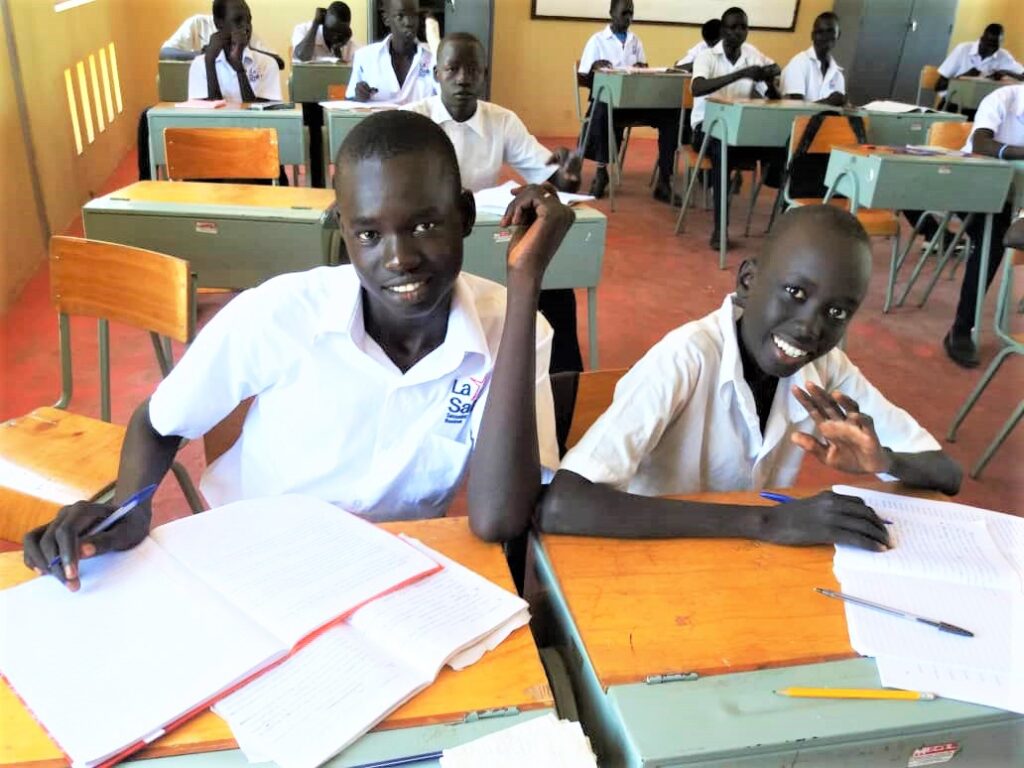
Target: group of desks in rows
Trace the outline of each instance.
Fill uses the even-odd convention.
[[[582,722],[604,766],[699,766],[703,768],[792,766],[917,765],[907,757],[930,745],[956,745],[956,765],[966,768],[1014,765],[1024,751],[1024,716],[944,699],[920,702],[790,699],[773,693],[786,686],[877,687],[880,683],[872,660],[857,658],[850,646],[842,604],[816,596],[813,586],[835,587],[831,547],[789,548],[742,540],[612,540],[540,534],[530,539],[525,590],[533,613],[532,628],[522,628],[476,664],[460,673],[445,669],[434,683],[328,764],[340,768],[438,751],[551,711]],[[231,768],[247,764],[223,721],[209,711],[150,744],[138,757],[146,768]],[[475,539],[463,517],[385,524],[389,530],[404,532],[509,590],[513,585],[501,548]],[[62,755],[5,684],[0,683],[0,729],[4,734],[0,765],[63,766]],[[17,552],[0,554],[0,588],[34,577]],[[727,503],[763,503],[755,493],[702,494],[703,500]],[[424,759],[408,765],[437,765]]]

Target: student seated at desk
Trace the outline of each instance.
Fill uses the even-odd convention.
[[[404,104],[424,99],[436,93],[436,84],[433,77],[434,60],[427,45],[417,40],[420,12],[418,0],[382,0],[382,17],[390,32],[382,41],[365,46],[355,53],[351,78],[346,93],[346,98],[361,101],[384,101],[399,104]]]
[[[214,0],[212,14],[197,14],[186,19],[170,38],[163,43],[159,52],[159,60],[182,61],[191,61],[204,51],[211,38],[218,30],[214,16],[223,16],[224,0]],[[252,48],[272,57],[281,71],[285,68],[285,62],[259,37],[253,32],[250,43]]]
[[[720,38],[721,22],[719,18],[708,19],[702,26],[701,29],[702,40],[689,49],[685,55],[674,64],[675,68],[681,69],[687,71],[692,71],[694,61],[699,54],[717,44]]]
[[[781,91],[787,99],[807,100],[842,107],[846,101],[844,72],[832,55],[840,33],[838,16],[832,12],[824,12],[815,19],[812,30],[812,47],[794,56],[783,70]]]
[[[889,538],[880,519],[859,500],[828,492],[768,508],[713,504],[656,498],[662,496],[791,486],[806,452],[832,468],[856,474],[889,474],[910,485],[954,494],[960,488],[961,470],[907,412],[889,403],[837,347],[868,290],[872,258],[868,235],[853,215],[829,205],[792,209],[778,220],[758,257],[740,265],[736,290],[715,313],[670,332],[619,381],[610,407],[567,454],[540,506],[540,527],[547,532],[622,537],[742,537],[797,545],[837,542],[878,550],[888,547]]]
[[[254,102],[258,100],[277,100],[281,98],[280,79],[276,65],[271,57],[251,49],[252,22],[249,8],[245,0],[218,0],[214,5],[214,20],[218,30],[211,37],[202,57],[194,58],[189,71],[188,98],[193,99],[225,100],[235,102]]]
[[[604,102],[593,100],[593,85],[594,73],[601,68],[648,67],[642,43],[629,29],[634,11],[633,0],[611,0],[609,25],[589,38],[580,58],[577,75],[578,84],[591,89],[591,100],[589,108],[590,132],[584,156],[597,162],[598,167],[590,188],[590,194],[599,198],[604,196],[609,180],[607,169],[608,155],[607,107]],[[617,146],[621,146],[624,129],[629,126],[647,125],[658,129],[658,158],[659,180],[654,190],[654,198],[664,202],[673,202],[671,185],[678,134],[679,109],[616,109],[614,128]]]
[[[464,187],[474,192],[496,186],[503,164],[507,164],[530,183],[550,182],[559,190],[575,192],[580,184],[580,158],[565,147],[560,147],[553,153],[534,138],[516,114],[509,110],[481,99],[487,73],[485,51],[480,41],[469,33],[455,33],[445,37],[440,44],[434,73],[440,89],[440,94],[404,107],[430,118],[443,129],[454,145]],[[554,333],[550,372],[581,371],[583,366],[577,334],[575,293],[572,289],[542,290],[539,309],[552,325]]]
[[[25,535],[25,563],[43,572],[58,553],[64,562],[52,574],[77,589],[77,558],[138,545],[150,524],[149,503],[92,540],[80,540],[81,533],[132,493],[164,478],[183,440],[200,438],[251,397],[239,440],[205,470],[201,487],[210,504],[291,493],[312,495],[373,521],[443,516],[468,467],[469,524],[479,537],[494,541],[517,536],[529,522],[540,490],[541,466],[556,467],[558,458],[548,360],[552,332],[536,312],[543,272],[572,222],[574,214],[543,187],[525,187],[510,206],[504,222],[525,227],[509,246],[506,287],[461,272],[463,241],[475,223],[472,195],[462,190],[454,149],[442,130],[422,115],[393,111],[369,116],[352,130],[340,149],[335,182],[341,230],[352,264],[278,276],[238,296],[215,315],[153,394],[133,413],[126,435],[113,504],[81,502],[62,509],[54,521]]]
[[[1002,45],[1005,30],[1001,24],[991,23],[985,29],[978,41],[959,43],[950,53],[938,68],[940,77],[936,85],[936,90],[941,98],[940,109],[954,106],[945,102],[950,79],[963,76],[979,76],[997,79],[1008,77],[1018,80],[1024,80],[1024,67]],[[973,120],[975,110],[962,110],[969,120]]]
[[[352,63],[355,51],[360,47],[352,37],[351,22],[351,10],[345,2],[333,2],[326,8],[317,8],[313,20],[296,25],[292,37],[292,61],[300,62],[336,60],[346,64]]]
[[[694,62],[692,85],[694,105],[690,113],[690,120],[693,133],[692,146],[699,151],[704,140],[703,123],[707,97],[714,94],[729,99],[758,97],[779,98],[774,82],[779,73],[778,66],[753,46],[746,43],[748,28],[747,14],[740,8],[733,7],[726,10],[721,17],[721,40],[713,47],[699,54]],[[712,164],[711,176],[714,202],[714,226],[709,242],[713,249],[719,248],[720,201],[720,139],[712,138],[709,142],[707,154]],[[729,149],[729,170],[758,159],[772,168],[784,164],[784,153],[778,150],[743,147]]]

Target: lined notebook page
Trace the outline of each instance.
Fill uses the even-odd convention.
[[[596,768],[597,764],[589,742],[579,723],[555,719],[554,715],[547,714],[487,735],[462,745],[444,750],[440,763],[441,768],[520,768],[525,765],[534,768]]]
[[[239,502],[162,526],[154,534],[154,538],[185,566],[291,648],[316,629],[385,592],[438,569],[437,563],[399,538],[329,504],[316,499],[295,495]]]

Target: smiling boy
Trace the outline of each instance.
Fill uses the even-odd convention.
[[[237,296],[211,320],[152,396],[135,411],[127,430],[113,504],[79,503],[62,509],[54,521],[29,533],[25,538],[25,563],[43,573],[57,554],[63,560],[50,571],[73,589],[78,587],[77,559],[108,550],[135,547],[147,534],[151,515],[148,503],[103,534],[81,541],[80,534],[137,490],[164,478],[183,439],[202,437],[247,398],[253,398],[239,440],[204,472],[201,489],[211,504],[292,493],[312,495],[373,521],[443,516],[468,467],[469,524],[482,539],[503,540],[518,535],[528,523],[540,491],[541,466],[557,466],[552,395],[547,370],[552,332],[536,313],[543,273],[574,217],[545,187],[525,187],[510,206],[501,225],[518,227],[507,254],[507,287],[461,272],[463,244],[475,221],[472,195],[462,191],[454,151],[444,132],[423,116],[398,111],[370,116],[350,133],[339,152],[336,186],[341,231],[352,264],[280,276]]]
[[[741,264],[736,292],[714,313],[671,332],[642,358],[617,385],[613,403],[564,459],[540,507],[540,526],[548,532],[629,537],[745,537],[787,544],[844,543],[876,550],[889,546],[884,525],[862,501],[829,492],[769,508],[670,500],[659,496],[791,486],[806,451],[833,468],[856,474],[889,474],[910,485],[956,493],[962,472],[908,413],[888,402],[836,346],[867,292],[871,261],[868,237],[854,216],[829,205],[797,208],[781,217],[757,259]]]

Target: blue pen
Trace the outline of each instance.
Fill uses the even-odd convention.
[[[158,486],[157,484],[151,484],[136,492],[107,517],[99,521],[86,531],[81,538],[87,538],[107,530],[124,517],[135,508],[146,500],[154,493]],[[51,568],[60,563],[61,559],[59,555],[50,562],[49,567]]]
[[[759,495],[763,498],[780,503],[787,503],[795,500],[793,497],[783,494],[765,491],[761,491]],[[893,521],[881,520],[882,523],[886,525],[892,525]]]
[[[412,764],[422,762],[439,760],[443,755],[442,750],[433,752],[394,758],[368,763],[360,764],[352,768],[393,768]]]

